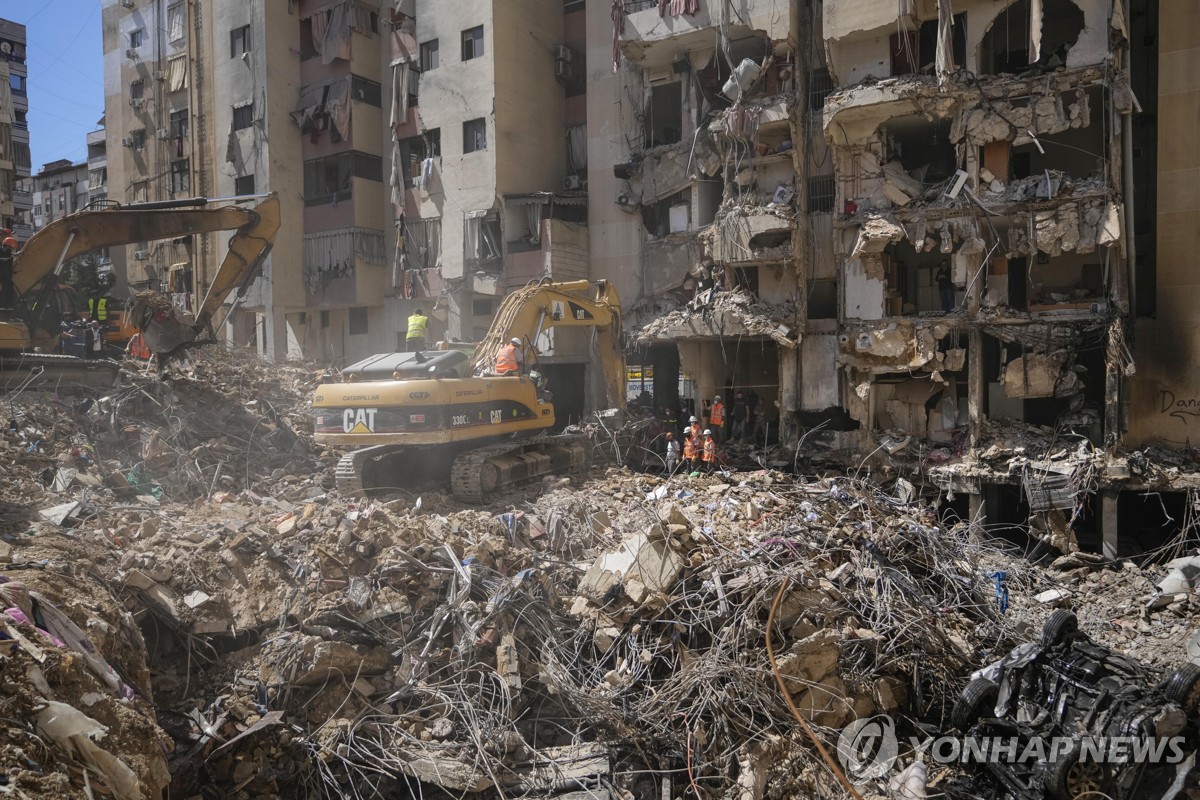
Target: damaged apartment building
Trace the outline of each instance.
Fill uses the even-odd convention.
[[[832,184],[829,240],[836,269],[839,325],[832,371],[820,384],[830,403],[844,406],[859,428],[838,434],[844,447],[880,458],[943,489],[960,513],[991,524],[1024,527],[1057,546],[1079,539],[1115,554],[1119,490],[1138,486],[1135,459],[1120,457],[1135,363],[1130,337],[1139,272],[1134,217],[1134,118],[1148,98],[1131,84],[1131,72],[1153,71],[1152,55],[1130,45],[1133,24],[1146,25],[1147,5],[1113,0],[902,0],[898,3],[840,0],[823,4],[821,19],[831,89],[821,110]]]
[[[590,11],[589,23],[612,37],[590,36],[590,63],[589,114],[589,208],[592,270],[615,281],[622,298],[632,346],[628,360],[645,376],[655,403],[668,412],[702,413],[705,402],[720,394],[730,403],[736,391],[757,399],[763,435],[773,440],[794,420],[800,351],[797,252],[802,229],[798,216],[797,179],[806,147],[797,144],[802,121],[795,103],[805,66],[799,62],[799,21],[796,3],[761,0],[739,3],[624,1]]]

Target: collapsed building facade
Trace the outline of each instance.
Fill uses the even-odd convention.
[[[629,357],[662,411],[701,414],[706,400],[740,391],[759,401],[762,436],[778,437],[781,425],[793,427],[799,383],[801,300],[797,253],[801,250],[803,198],[797,198],[797,175],[803,173],[802,119],[797,105],[806,65],[802,63],[801,28],[798,3],[747,2],[734,9],[728,4],[623,2],[609,8],[589,10],[589,208],[592,272],[615,281],[622,297],[632,348]]]
[[[969,498],[959,509],[981,523],[1025,527],[1064,549],[1079,541],[1116,556],[1118,519],[1134,515],[1135,492],[1171,488],[1136,465],[1122,437],[1140,410],[1129,405],[1136,369],[1130,322],[1138,306],[1138,241],[1145,202],[1135,205],[1134,118],[1153,91],[1131,85],[1131,73],[1155,72],[1150,4],[1049,0],[880,4],[865,1],[825,3],[821,30],[833,85],[821,111],[834,182],[830,229],[838,280],[837,391],[859,430],[840,434],[851,450],[882,455],[898,469],[918,472],[951,495]],[[1154,146],[1139,124],[1139,153]]]

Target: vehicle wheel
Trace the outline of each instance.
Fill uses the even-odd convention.
[[[1179,705],[1188,716],[1194,716],[1200,709],[1200,666],[1193,663],[1186,663],[1177,668],[1167,679],[1165,683],[1165,693],[1168,699]]]
[[[1103,764],[1095,761],[1081,761],[1077,745],[1048,765],[1044,787],[1049,795],[1056,800],[1074,800],[1081,795],[1088,798],[1103,796],[1106,783]]]
[[[951,714],[951,724],[961,732],[965,732],[975,724],[980,718],[993,715],[1000,687],[988,678],[980,676],[972,680],[963,691],[953,707]]]
[[[1064,642],[1078,632],[1078,622],[1074,613],[1065,609],[1057,609],[1049,616],[1044,625],[1041,640],[1042,647],[1051,647]]]

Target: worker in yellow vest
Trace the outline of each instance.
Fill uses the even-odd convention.
[[[406,343],[406,351],[411,352],[416,352],[425,348],[427,318],[418,307],[407,320]]]
[[[107,303],[107,298],[103,296],[93,296],[88,299],[88,310],[89,318],[102,324],[106,323],[108,318]]]

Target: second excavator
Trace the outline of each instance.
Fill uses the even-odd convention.
[[[225,203],[200,197],[87,209],[52,222],[29,239],[13,260],[14,309],[0,309],[0,375],[13,371],[17,377],[39,368],[47,375],[81,380],[109,370],[116,374],[112,362],[85,362],[81,358],[53,355],[63,317],[81,312],[78,294],[59,282],[65,264],[71,259],[102,247],[232,230],[228,250],[194,316],[181,313],[165,297],[147,291],[126,308],[127,321],[140,330],[149,350],[165,358],[188,346],[212,339],[212,318],[232,291],[245,292],[271,249],[280,224],[280,208],[276,194],[259,195],[259,202],[250,208],[228,202],[248,198],[225,198]]]
[[[338,461],[338,487],[349,493],[418,485],[445,476],[456,499],[477,503],[510,486],[545,475],[581,471],[587,464],[587,447],[582,436],[548,434],[557,425],[553,400],[536,374],[496,375],[490,368],[496,351],[515,337],[529,353],[543,332],[552,327],[594,328],[594,357],[601,369],[609,406],[625,408],[625,367],[620,342],[620,303],[612,286],[605,282],[578,281],[529,285],[506,296],[489,331],[471,354],[457,349],[375,355],[344,369],[342,382],[319,385],[313,399],[316,441],[333,447],[352,449]]]

